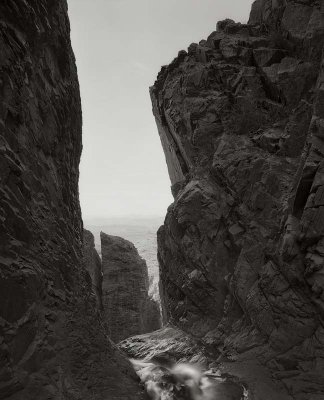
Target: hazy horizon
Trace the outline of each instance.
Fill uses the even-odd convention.
[[[111,224],[112,225],[141,225],[145,224],[152,225],[152,223],[156,223],[158,221],[161,226],[164,220],[165,216],[159,215],[118,215],[114,216],[106,216],[88,217],[82,218],[86,229],[91,226],[99,226]]]
[[[190,44],[206,38],[215,29],[217,21],[227,17],[242,22],[247,21],[252,0],[243,0],[233,3],[223,0],[152,0],[97,0],[90,2],[86,0],[68,0],[71,25],[72,44],[76,56],[81,92],[83,112],[83,151],[80,168],[80,200],[84,220],[99,218],[142,217],[147,218],[164,216],[168,207],[173,201],[164,155],[151,109],[149,87],[153,84],[162,65],[167,64],[176,56],[179,50],[186,49]]]

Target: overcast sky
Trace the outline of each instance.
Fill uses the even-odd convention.
[[[163,216],[172,201],[169,178],[162,149],[152,113],[148,88],[153,84],[161,66],[170,62],[181,49],[186,49],[190,44],[206,38],[215,28],[217,21],[228,17],[241,22],[247,22],[252,0],[68,0],[72,34],[72,42],[77,61],[81,91],[83,110],[83,152],[81,161],[80,194],[83,217],[87,219],[95,217],[144,216]]]

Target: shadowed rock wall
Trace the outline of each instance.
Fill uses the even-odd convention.
[[[281,380],[288,393],[295,399],[321,399],[324,395],[323,377],[324,337],[323,317],[324,313],[324,205],[323,201],[324,135],[323,47],[324,39],[324,3],[319,1],[278,1],[258,0],[253,4],[249,25],[239,24],[229,20],[218,22],[216,30],[209,37],[181,52],[170,65],[163,67],[151,91],[153,109],[166,158],[175,199],[158,234],[161,293],[164,319],[211,344],[225,358],[235,361],[247,357],[267,366],[277,380]]]
[[[159,306],[155,301],[148,296],[148,274],[146,262],[140,257],[134,245],[130,242],[122,238],[105,234],[101,231],[101,244],[103,275],[103,286],[102,290],[103,298],[103,317],[108,327],[110,336],[114,342],[118,342],[131,336],[156,330],[161,327]]]
[[[142,398],[132,369],[109,339],[96,310],[88,275],[82,265],[82,224],[78,194],[79,163],[81,151],[81,109],[76,67],[69,37],[69,25],[66,0],[5,0],[0,2],[0,251],[0,398],[13,400],[76,399],[138,399]]]
[[[93,292],[95,294],[97,306],[99,310],[102,310],[102,279],[103,281],[102,266],[100,257],[95,247],[95,241],[94,236],[89,230],[83,229],[83,237],[84,265],[90,275]]]

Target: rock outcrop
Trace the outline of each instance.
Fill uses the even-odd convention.
[[[323,377],[324,371],[324,202],[324,77],[323,73],[324,5],[323,1],[284,1],[258,0],[253,4],[249,24],[242,24],[229,20],[218,22],[216,30],[209,37],[181,52],[169,66],[163,67],[151,91],[153,109],[166,158],[175,201],[169,209],[163,226],[158,233],[158,253],[161,283],[160,289],[164,321],[169,321],[218,349],[223,359],[239,362],[248,359],[251,365],[236,367],[236,373],[245,376],[252,364],[263,365],[284,390],[284,398],[321,400],[324,395]]]
[[[84,266],[89,273],[91,280],[92,288],[96,298],[96,302],[98,309],[102,311],[102,284],[103,278],[102,269],[102,265],[100,257],[95,247],[95,241],[94,236],[89,230],[83,229],[83,250],[84,256],[83,260],[84,262]]]
[[[171,326],[166,326],[156,331],[131,337],[119,342],[118,347],[126,353],[132,359],[145,359],[150,360],[159,357],[169,358],[174,361],[184,363],[198,364],[203,367],[207,368],[212,361],[214,354],[210,354],[208,348],[207,348],[193,338],[189,336],[179,329]]]
[[[134,245],[130,242],[120,237],[109,235],[101,232],[101,247],[103,274],[103,285],[102,289],[103,307],[103,316],[104,320],[107,324],[110,336],[114,342],[118,342],[131,336],[156,330],[160,328],[160,313],[158,304],[148,296],[148,274],[146,262],[140,257]]]
[[[95,306],[88,274],[82,265],[82,224],[78,194],[79,163],[81,151],[81,109],[76,67],[69,36],[69,25],[66,0],[6,0],[0,2],[0,248],[0,398],[14,400],[64,400],[143,399],[135,374],[130,365],[109,339]]]

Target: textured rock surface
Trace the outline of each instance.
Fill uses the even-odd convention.
[[[118,342],[130,336],[153,331],[160,328],[160,311],[157,303],[148,296],[148,273],[146,263],[139,255],[134,245],[130,242],[120,237],[109,235],[101,232],[101,247],[103,274],[103,285],[102,289],[103,301],[103,317],[108,326],[109,334],[113,341]]]
[[[133,337],[120,342],[118,346],[131,358],[148,362],[154,362],[165,359],[182,363],[190,363],[190,366],[198,365],[200,369],[212,372],[212,375],[217,375],[226,384],[218,386],[213,396],[210,397],[206,396],[206,399],[228,400],[241,400],[242,396],[233,394],[231,383],[235,383],[240,386],[244,386],[246,390],[246,398],[256,400],[292,400],[288,389],[277,379],[274,380],[270,370],[266,367],[252,354],[245,353],[243,357],[233,362],[226,357],[219,356],[220,352],[213,345],[209,346],[178,329],[170,326],[166,326],[158,331],[148,334]],[[315,396],[310,399],[322,400],[322,397]],[[159,382],[161,378],[159,377],[153,379]],[[178,399],[177,394],[173,393],[176,399]]]
[[[324,229],[324,205],[323,201],[324,179],[324,83],[323,79],[324,3],[319,1],[282,1],[258,0],[253,4],[249,24],[245,25],[226,20],[218,23],[216,32],[198,44],[192,44],[187,52],[182,51],[169,66],[163,67],[151,91],[153,109],[166,158],[175,199],[158,234],[161,283],[160,292],[162,299],[164,318],[219,349],[225,359],[235,361],[240,375],[247,374],[246,359],[249,363],[251,372],[256,365],[263,364],[276,380],[281,381],[287,397],[302,400],[324,398],[323,374],[324,370]]]
[[[89,278],[82,264],[82,224],[78,195],[78,168],[81,150],[81,110],[76,68],[69,37],[69,25],[66,0],[5,0],[0,2],[0,275],[0,398],[13,400],[134,399],[142,398],[136,377],[126,360],[108,338],[96,311]]]
[[[136,370],[141,379],[149,390],[152,386],[152,381],[159,386],[163,394],[160,399],[177,400],[199,399],[206,400],[242,400],[245,386],[238,378],[227,373],[222,374],[214,360],[215,354],[198,341],[189,336],[182,331],[171,326],[167,326],[153,333],[136,336],[125,340],[119,343],[119,347],[131,358]],[[188,377],[188,371],[194,371],[195,377],[200,376],[200,389],[196,395],[190,395],[189,387],[193,388],[192,381],[179,380],[181,371],[185,374],[181,377]],[[173,373],[174,362],[178,364],[176,368],[177,374]],[[194,394],[192,390],[190,394]]]
[[[101,260],[97,251],[95,248],[95,243],[94,236],[89,230],[83,229],[83,241],[84,265],[89,273],[91,280],[92,288],[96,298],[96,303],[99,310],[102,310],[102,280],[103,282],[102,265]]]
[[[132,242],[138,251],[139,255],[145,260],[148,268],[149,282],[149,295],[158,302],[160,301],[159,292],[159,270],[157,256],[157,231],[163,221],[162,217],[147,218],[139,217],[141,218],[124,217],[124,218],[87,221],[87,228],[94,234],[96,249],[101,256],[101,250],[100,231],[109,232],[110,235],[121,237]]]
[[[119,342],[118,347],[127,354],[130,358],[152,360],[154,357],[161,356],[169,357],[175,361],[183,363],[187,362],[195,364],[199,364],[204,367],[207,367],[213,358],[213,354],[210,354],[209,349],[200,342],[189,336],[181,330],[171,326],[166,326],[156,331],[131,337]]]

